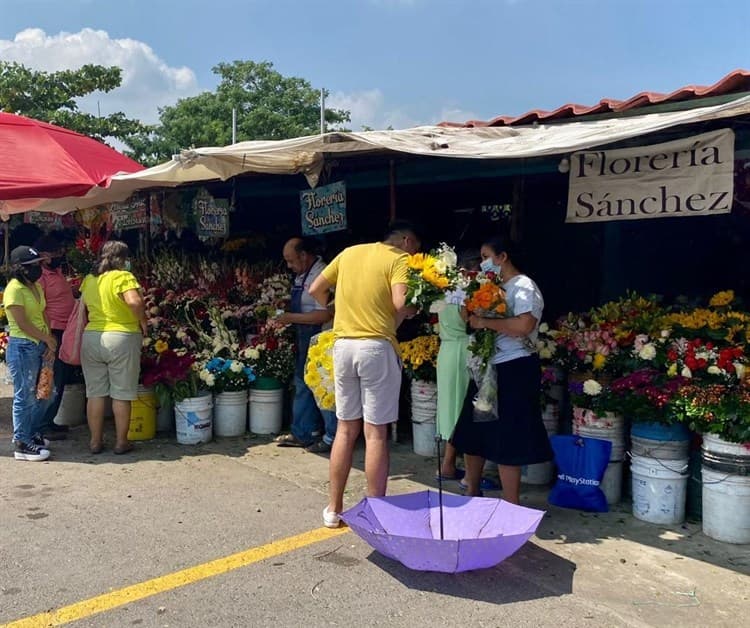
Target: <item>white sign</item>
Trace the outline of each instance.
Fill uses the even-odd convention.
[[[655,145],[606,151],[582,151],[573,154],[570,159],[569,189],[566,222],[576,223],[688,216],[706,216],[730,213],[733,195],[734,133],[730,128]]]

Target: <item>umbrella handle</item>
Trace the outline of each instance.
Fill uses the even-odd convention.
[[[442,484],[441,461],[441,438],[440,434],[436,434],[435,438],[437,451],[437,470],[439,501],[439,510],[440,532],[440,539],[443,540],[444,538],[443,510],[442,497]]]

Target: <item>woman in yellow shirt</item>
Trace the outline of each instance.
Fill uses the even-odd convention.
[[[14,393],[12,412],[13,426],[14,457],[19,460],[42,461],[49,458],[48,442],[39,434],[49,401],[37,399],[36,390],[43,357],[46,351],[55,351],[57,343],[55,337],[51,335],[44,311],[46,304],[43,290],[37,282],[42,273],[41,257],[35,249],[27,246],[18,246],[10,254],[11,278],[4,292],[3,303],[7,313],[9,328],[9,338],[6,354],[7,366],[13,381]]]
[[[144,303],[138,281],[130,271],[130,250],[123,241],[110,241],[104,244],[94,269],[81,283],[81,297],[89,315],[81,345],[81,360],[86,386],[88,423],[90,431],[90,451],[96,454],[103,450],[103,422],[106,397],[111,397],[115,420],[116,440],[114,454],[123,454],[132,450],[133,446],[127,439],[131,410],[131,401],[137,399],[138,382],[140,371],[140,356],[143,336],[147,331]]]

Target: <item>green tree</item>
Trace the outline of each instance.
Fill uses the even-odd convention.
[[[36,71],[18,63],[0,61],[0,110],[19,114],[61,126],[102,141],[109,136],[125,142],[132,136],[146,132],[149,128],[138,121],[129,119],[121,112],[101,117],[79,111],[76,99],[97,91],[108,92],[120,86],[122,78],[121,68],[87,64],[76,70],[63,70],[54,72]]]
[[[181,99],[175,105],[160,109],[160,124],[148,132],[126,140],[132,150],[131,155],[143,163],[154,163],[168,159],[181,149],[199,146],[223,146],[231,143],[232,131],[232,109],[237,108],[237,140],[277,140],[319,133],[320,116],[319,93],[306,79],[285,76],[274,70],[271,62],[236,61],[217,65],[211,70],[220,77],[220,82],[215,92],[205,92],[197,96]],[[349,111],[334,109],[325,109],[326,125],[339,125],[350,121]]]

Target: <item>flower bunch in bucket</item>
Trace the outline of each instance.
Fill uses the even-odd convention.
[[[242,391],[250,389],[250,384],[255,380],[255,374],[252,368],[239,360],[219,357],[214,357],[205,364],[199,373],[199,378],[209,390],[216,393]]]
[[[260,327],[257,335],[253,336],[248,346],[242,350],[241,356],[253,369],[257,377],[272,378],[284,384],[290,381],[294,373],[295,365],[295,352],[294,341],[290,327],[270,317]]]
[[[403,342],[399,344],[404,371],[411,379],[424,381],[435,382],[437,378],[436,370],[440,341],[437,335],[431,334],[416,337],[412,340]]]
[[[458,277],[457,256],[453,248],[442,242],[438,248],[427,253],[417,253],[408,257],[407,303],[426,311],[434,311],[440,301],[444,301],[446,291],[455,286]]]
[[[316,335],[311,340],[305,365],[304,380],[313,393],[316,403],[321,410],[335,410],[335,390],[333,374],[333,345],[336,338],[331,330]]]
[[[144,386],[153,388],[161,406],[167,406],[198,395],[200,384],[195,356],[191,354],[185,354],[179,355],[175,350],[167,349],[161,353],[155,358],[142,364],[141,380]]]

